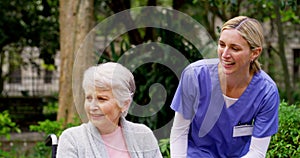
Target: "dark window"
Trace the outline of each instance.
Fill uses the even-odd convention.
[[[300,67],[300,49],[293,49],[293,53],[294,57],[292,58],[294,58],[293,65],[293,78],[295,83],[299,81],[300,77],[299,74],[300,76],[300,71],[299,73]]]
[[[21,84],[22,80],[22,76],[21,69],[20,67],[18,68],[13,69],[15,70],[10,70],[9,77],[9,83],[17,83]]]
[[[22,73],[21,64],[22,59],[17,55],[18,54],[14,52],[10,52],[8,55],[9,65],[8,77],[8,81],[9,83],[20,84],[22,83]]]
[[[52,83],[52,79],[53,71],[45,70],[44,81],[44,83],[48,84]]]

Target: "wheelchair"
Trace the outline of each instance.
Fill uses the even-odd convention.
[[[56,158],[56,154],[58,143],[58,139],[56,135],[54,134],[49,134],[46,139],[45,141],[45,145],[47,146],[51,146],[52,148],[51,154],[51,158]]]

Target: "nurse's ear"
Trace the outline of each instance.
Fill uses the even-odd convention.
[[[262,51],[262,47],[258,47],[251,49],[251,55],[250,60],[253,61],[258,58]]]

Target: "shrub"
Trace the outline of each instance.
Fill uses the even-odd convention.
[[[4,111],[0,113],[0,136],[6,136],[9,140],[10,134],[8,133],[12,132],[16,132],[20,133],[21,131],[17,126],[15,122],[12,121],[8,112],[9,111]]]
[[[12,121],[8,112],[9,111],[4,111],[0,113],[0,136],[4,136],[8,139],[10,139],[10,133],[12,132],[16,132],[20,133],[21,131],[17,126],[15,122]],[[7,157],[11,154],[8,152],[0,150],[0,157]],[[1,147],[1,142],[0,145]]]
[[[38,125],[30,125],[30,130],[33,131],[41,132],[45,133],[46,136],[50,134],[54,134],[58,137],[61,135],[62,131],[69,127],[76,126],[80,124],[80,119],[78,118],[74,118],[74,123],[70,123],[65,126],[63,125],[64,121],[63,120],[57,121],[51,121],[47,119],[47,120],[38,122]],[[45,144],[45,142],[38,142],[34,147],[32,150],[33,150],[33,153],[31,155],[27,155],[28,158],[48,158],[51,153],[51,147],[47,147]]]
[[[278,133],[273,136],[272,135],[271,141],[267,155],[267,157],[274,158],[272,157],[287,158],[296,157],[300,157],[300,109],[298,108],[294,105],[289,105],[285,102],[284,101],[280,103],[279,114],[279,128]]]
[[[30,131],[42,132],[46,134],[47,135],[51,134],[55,134],[58,138],[61,135],[62,131],[66,129],[67,128],[79,125],[81,122],[79,117],[74,117],[73,120],[74,120],[73,123],[69,123],[65,125],[63,124],[64,122],[64,120],[62,119],[58,121],[53,121],[46,119],[48,120],[43,121],[39,121],[38,124],[39,125],[30,125]]]
[[[164,139],[159,140],[159,144],[160,150],[164,158],[170,158],[170,139],[168,138]]]

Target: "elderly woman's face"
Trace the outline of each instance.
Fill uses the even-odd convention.
[[[95,88],[89,88],[89,89],[85,91],[85,110],[89,119],[98,129],[101,128],[109,128],[112,126],[118,126],[120,116],[122,111],[120,107],[119,107],[115,98],[114,97],[111,89],[107,90],[98,88],[94,89]]]

